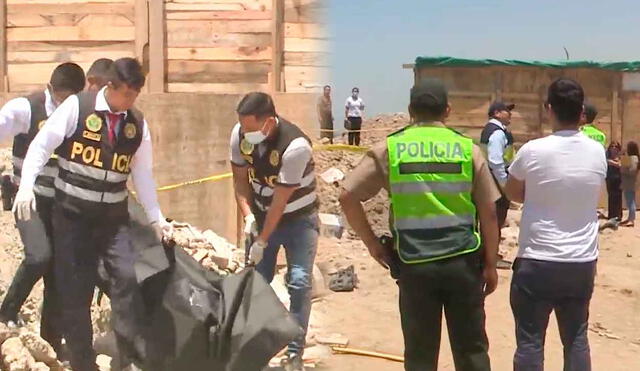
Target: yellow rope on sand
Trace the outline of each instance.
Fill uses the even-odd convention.
[[[398,362],[404,362],[404,357],[389,354],[352,348],[343,347],[339,346],[332,346],[331,348],[335,353],[342,354],[348,354],[365,356],[377,358],[385,359]]]

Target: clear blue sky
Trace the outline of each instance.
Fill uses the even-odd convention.
[[[640,1],[636,0],[370,0],[330,0],[330,8],[328,21],[333,43],[331,84],[334,89],[333,95],[336,124],[340,123],[344,115],[344,102],[353,86],[358,86],[369,116],[378,113],[406,111],[409,89],[413,81],[413,71],[402,69],[402,63],[412,63],[418,55],[438,56],[442,55],[469,58],[550,59],[559,60],[566,59],[563,46],[567,48],[573,61],[585,59],[599,61],[640,60]]]

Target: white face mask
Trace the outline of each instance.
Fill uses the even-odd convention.
[[[262,128],[259,130],[251,132],[248,132],[244,134],[245,139],[251,144],[255,145],[259,144],[265,140],[267,136],[261,131],[263,130],[265,125],[266,125],[266,120]]]

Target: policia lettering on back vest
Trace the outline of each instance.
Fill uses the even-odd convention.
[[[597,109],[594,105],[589,103],[584,103],[584,110],[580,120],[580,128],[581,132],[590,138],[598,142],[606,149],[607,141],[606,134],[597,128],[593,123],[598,113]]]
[[[317,247],[318,225],[316,183],[310,140],[298,127],[277,115],[272,98],[265,93],[250,93],[243,98],[237,109],[240,123],[233,129],[230,144],[235,193],[238,205],[245,219],[245,230],[248,247],[248,260],[269,283],[274,276],[278,250],[282,244],[286,252],[288,270],[287,281],[291,301],[290,310],[306,333],[311,307],[311,276]],[[286,371],[303,370],[302,356],[306,337],[302,334],[289,345],[287,357],[283,362]]]
[[[135,362],[141,362],[144,356],[138,324],[142,323],[134,264],[136,256],[130,239],[126,183],[130,174],[136,193],[160,239],[170,228],[159,208],[152,170],[151,139],[148,127],[141,113],[133,105],[145,80],[140,64],[133,58],[122,58],[110,65],[108,85],[98,92],[84,92],[69,98],[57,109],[34,139],[27,153],[15,205],[18,219],[29,220],[34,203],[33,188],[35,176],[55,149],[58,156],[59,174],[55,182],[55,203],[53,211],[54,263],[56,286],[64,289],[59,291],[63,308],[61,320],[72,369],[82,371],[97,371],[96,355],[92,345],[92,330],[90,304],[96,281],[98,262],[101,258],[112,283],[110,294],[112,309],[112,322],[120,356],[119,365],[125,367]]]
[[[400,312],[405,345],[405,370],[437,370],[442,311],[444,307],[456,370],[469,371],[489,370],[488,343],[485,330],[484,297],[495,290],[497,283],[496,258],[498,242],[498,232],[495,209],[495,202],[500,196],[480,149],[468,138],[442,124],[450,112],[445,86],[439,80],[426,79],[412,88],[409,110],[413,124],[388,136],[386,141],[375,145],[346,179],[340,201],[348,221],[366,245],[371,255],[385,268],[394,266],[400,292]],[[376,195],[383,188],[389,191],[391,202],[390,224],[394,239],[393,249],[382,244],[373,232],[365,214],[362,203]]]
[[[16,222],[25,250],[25,257],[15,274],[0,308],[0,321],[10,324],[18,321],[18,314],[36,282],[44,276],[45,288],[40,329],[42,337],[49,342],[56,351],[60,351],[62,337],[59,330],[55,325],[55,321],[59,316],[52,276],[50,272],[52,252],[51,241],[51,211],[54,193],[54,180],[58,172],[56,160],[52,158],[48,160],[36,179],[33,190],[37,199],[37,212],[31,221],[26,222],[16,218]],[[31,142],[43,125],[46,119],[52,114],[59,104],[69,96],[82,90],[84,86],[84,73],[81,67],[73,63],[65,63],[56,67],[51,76],[47,90],[33,93],[27,96],[10,100],[0,111],[0,140],[5,140],[13,136],[13,156],[14,182],[19,183],[25,155]]]

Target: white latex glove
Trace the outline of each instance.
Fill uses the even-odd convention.
[[[265,242],[257,240],[251,246],[249,252],[249,262],[247,262],[251,265],[258,265],[263,258],[265,248],[266,250],[267,245]]]
[[[249,239],[251,237],[256,238],[258,234],[257,225],[254,214],[248,214],[244,219],[244,231],[245,239]]]
[[[20,187],[17,192],[15,198],[13,206],[12,211],[16,216],[18,220],[24,221],[28,221],[32,218],[32,214],[36,211],[36,202],[35,195],[32,188],[24,187]]]
[[[161,242],[165,239],[169,240],[172,238],[173,228],[172,224],[166,221],[166,219],[161,219],[157,222],[153,222],[152,225],[153,226],[156,233],[156,235]]]

